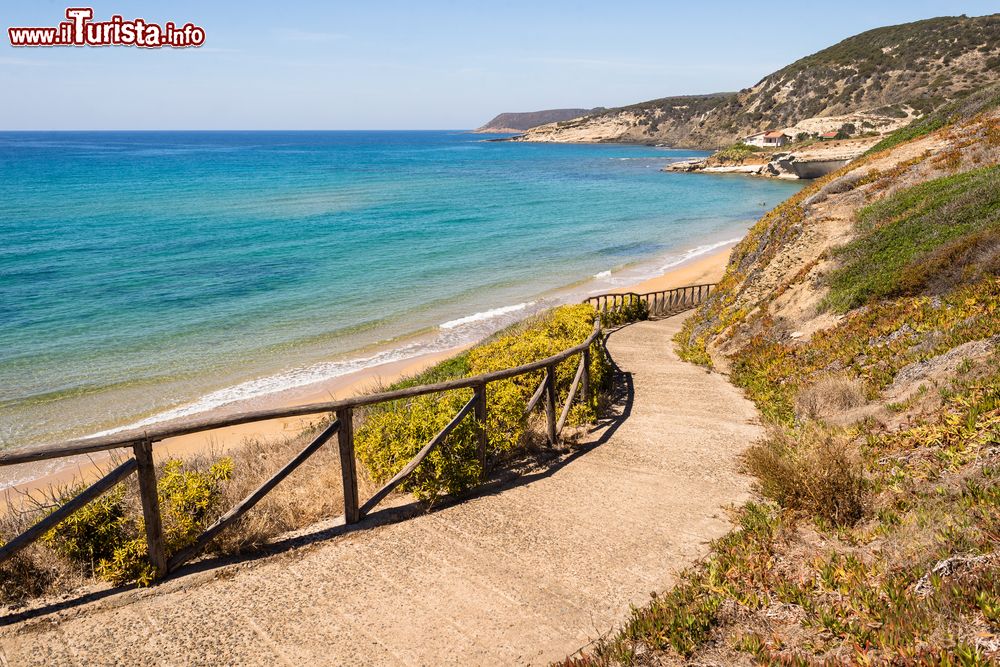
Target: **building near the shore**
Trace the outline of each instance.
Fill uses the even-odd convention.
[[[741,141],[745,144],[764,148],[779,147],[784,145],[790,141],[791,137],[779,130],[768,130],[770,131],[760,132],[746,137]]]
[[[778,147],[782,146],[790,141],[791,137],[790,137],[782,131],[769,131],[763,135],[763,145],[766,147]]]
[[[840,132],[836,131],[831,131],[820,134],[820,138],[824,140],[829,140],[838,138]]]

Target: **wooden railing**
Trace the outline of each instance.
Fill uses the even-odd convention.
[[[595,295],[588,298],[584,301],[594,306],[599,312],[604,313],[627,307],[638,301],[644,301],[648,305],[650,317],[663,317],[673,315],[690,309],[702,303],[714,291],[715,283],[709,283],[638,294],[633,292]]]
[[[582,402],[590,401],[590,370],[591,346],[602,333],[599,316],[588,339],[551,357],[520,366],[461,379],[338,400],[290,407],[250,411],[222,418],[204,418],[164,424],[150,429],[76,440],[58,444],[0,452],[0,467],[129,448],[133,456],[0,548],[0,564],[6,561],[78,510],[132,474],[137,473],[149,560],[161,578],[197,555],[216,535],[239,519],[336,434],[342,473],[345,523],[352,524],[361,520],[416,470],[419,465],[470,414],[478,423],[478,453],[485,478],[488,435],[486,426],[487,394],[490,383],[544,370],[540,384],[526,405],[526,414],[530,414],[544,398],[547,440],[555,446],[579,390]],[[169,558],[164,543],[153,454],[155,444],[169,438],[253,422],[320,414],[331,414],[333,421],[281,469],[208,527],[191,546]],[[447,425],[418,452],[411,461],[367,500],[359,505],[353,422],[355,409],[434,393],[473,388],[473,396]],[[647,299],[653,315],[661,315],[689,308],[706,296],[711,286],[704,285],[639,295],[603,295],[586,300],[603,312],[624,306],[626,298]],[[577,354],[580,359],[564,405],[557,415],[556,366]]]
[[[590,335],[581,343],[540,361],[472,377],[333,401],[291,407],[246,412],[223,418],[198,419],[164,425],[140,432],[131,432],[77,440],[58,444],[0,452],[0,467],[114,450],[131,449],[131,457],[21,534],[0,547],[0,564],[42,536],[70,515],[133,473],[137,473],[149,559],[159,577],[168,574],[198,554],[216,535],[236,521],[335,435],[338,439],[343,488],[345,523],[356,523],[369,513],[411,474],[427,456],[445,440],[455,427],[471,415],[479,423],[478,442],[480,462],[485,477],[488,434],[486,427],[487,393],[490,383],[544,370],[544,375],[525,412],[531,413],[544,396],[548,442],[556,445],[578,391],[583,402],[590,401],[590,349],[602,331],[598,318]],[[168,438],[242,424],[284,418],[322,414],[331,414],[334,420],[287,464],[204,531],[191,546],[169,558],[165,548],[153,456],[153,445]],[[411,461],[363,504],[359,505],[353,426],[354,411],[358,408],[435,393],[473,388],[473,396],[446,426],[417,453]],[[580,357],[576,373],[561,413],[557,414],[556,365],[576,355]]]

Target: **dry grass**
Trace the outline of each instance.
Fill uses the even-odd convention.
[[[237,522],[221,533],[212,544],[211,550],[222,554],[234,554],[251,550],[280,535],[343,513],[343,486],[337,441],[336,436],[319,449]],[[233,477],[224,487],[218,505],[218,514],[228,510],[252,492],[292,459],[329,423],[328,419],[316,423],[296,436],[276,439],[247,438],[239,449],[226,453],[233,461]],[[205,454],[187,463],[190,469],[207,469],[218,456]],[[357,482],[362,499],[373,489],[360,468]]]
[[[743,457],[748,470],[755,475],[762,494],[789,509],[800,510],[824,519],[835,525],[852,525],[864,515],[866,496],[866,486],[861,458],[855,444],[848,437],[837,435],[817,426],[808,425],[793,434],[782,428],[773,428],[765,440],[750,447]]]
[[[222,532],[208,549],[214,553],[235,554],[250,550],[281,534],[307,526],[321,519],[341,514],[343,510],[342,482],[338,448],[335,438],[318,450],[239,521]],[[43,540],[33,544],[0,567],[0,601],[16,606],[38,596],[64,593],[94,580],[93,563],[72,562]],[[233,474],[214,501],[206,519],[209,524],[243,499],[285,465],[330,422],[321,420],[295,436],[273,439],[249,438],[239,447],[225,454],[233,462]],[[79,492],[78,486],[48,489],[18,498],[8,498],[8,507],[0,516],[0,539],[20,534],[68,498]],[[209,451],[184,461],[184,471],[206,473],[222,456],[219,452]],[[141,517],[141,511],[135,475],[122,482],[129,517]],[[370,492],[363,475],[358,475],[362,495]],[[109,470],[121,461],[113,459],[99,467]]]
[[[16,607],[21,605],[31,598],[59,591],[64,591],[78,586],[86,579],[81,572],[63,559],[55,557],[51,551],[37,543],[28,547],[0,566],[0,600]],[[12,506],[8,506],[6,512],[0,516],[0,535],[8,536],[20,534],[38,519],[36,514],[18,510]]]
[[[862,406],[865,402],[864,385],[858,379],[839,374],[825,375],[815,382],[799,391],[795,400],[795,413],[798,418],[804,420],[828,419],[846,411]]]

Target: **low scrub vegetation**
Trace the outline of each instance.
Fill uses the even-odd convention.
[[[799,390],[795,398],[795,416],[802,420],[833,419],[863,405],[866,401],[863,383],[847,375],[834,373],[817,379],[813,382]]]
[[[757,478],[760,492],[785,508],[802,511],[808,515],[821,518],[833,525],[844,526],[854,525],[864,513],[866,484],[859,452],[849,436],[836,433],[809,423],[795,432],[776,427],[765,440],[750,447],[744,456],[747,469]]]
[[[873,300],[904,294],[918,294],[937,278],[948,278],[945,288],[967,279],[965,268],[980,272],[1000,269],[1000,167],[992,166],[952,176],[944,177],[909,188],[862,209],[858,216],[859,233],[855,239],[836,252],[843,265],[830,278],[830,291],[826,301],[828,306],[841,313]]]
[[[997,266],[998,176],[996,162],[989,138],[996,119],[977,115],[965,135],[941,136],[958,147],[936,157],[910,154],[886,172],[871,170],[861,179],[841,173],[812,185],[766,216],[734,251],[727,274],[709,302],[689,321],[677,339],[682,357],[708,365],[716,356],[769,422],[768,436],[748,449],[744,461],[756,484],[758,498],[735,512],[739,527],[716,544],[703,562],[681,575],[676,587],[634,610],[628,623],[565,664],[989,665],[1000,659],[1000,356],[1000,271]],[[794,245],[804,227],[818,222],[807,213],[814,203],[840,194],[860,207],[854,240],[763,289],[752,290],[776,254]],[[792,286],[804,284],[816,299],[827,289],[829,311],[816,316],[824,325],[805,336],[790,336],[779,297]],[[897,190],[903,170],[929,175],[917,186]],[[818,263],[833,257],[835,270],[812,271]]]
[[[593,644],[584,654],[566,660],[565,665],[669,664],[683,659],[703,664],[733,664],[747,660],[763,664],[815,665],[844,664],[991,665],[1000,653],[1000,583],[1000,428],[1000,356],[994,355],[962,368],[963,373],[939,390],[941,407],[913,414],[904,429],[887,428],[869,420],[847,429],[812,421],[792,427],[776,425],[767,439],[748,450],[746,462],[766,502],[749,503],[737,512],[739,528],[717,542],[703,563],[681,575],[678,586],[636,609],[621,630]],[[987,308],[1000,307],[1000,293],[985,297]],[[799,379],[774,377],[774,384]]]
[[[761,336],[755,337],[732,361],[732,381],[745,389],[768,418],[790,426],[795,420],[795,397],[819,379],[827,377],[831,370],[838,368],[861,383],[867,396],[873,397],[890,384],[899,370],[908,365],[943,353],[966,342],[985,339],[1000,334],[1000,278],[990,277],[942,296],[912,296],[879,302],[851,312],[835,327],[817,332],[808,345],[798,345]]]
[[[95,576],[117,584],[134,582],[143,585],[150,584],[156,575],[147,559],[144,526],[135,480],[133,476],[73,514],[43,536],[42,540],[0,568],[0,590],[8,601],[21,600],[49,589],[58,581],[78,582]],[[189,546],[219,512],[223,485],[232,477],[233,461],[224,457],[202,470],[190,467],[173,458],[161,464],[157,485],[166,549],[171,555]],[[17,533],[82,490],[74,487],[33,512],[15,513],[11,510],[3,518],[4,534]]]
[[[717,152],[711,156],[713,162],[730,163],[741,163],[748,158],[752,157],[759,153],[764,152],[763,148],[740,142],[732,145]]]
[[[867,151],[868,155],[886,151],[907,142],[930,134],[950,124],[958,119],[969,117],[1000,105],[1000,86],[988,85],[975,90],[953,102],[928,110],[909,124],[891,133]]]

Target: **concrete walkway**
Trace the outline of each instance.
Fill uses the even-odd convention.
[[[626,414],[587,437],[581,449],[540,473],[529,475],[494,492],[406,520],[323,539],[313,538],[276,556],[188,573],[151,590],[118,594],[80,604],[71,603],[0,628],[0,665],[194,665],[535,664],[560,659],[627,618],[630,604],[641,604],[672,584],[673,574],[706,553],[709,542],[730,528],[723,507],[746,499],[748,482],[737,473],[737,454],[761,433],[754,408],[724,378],[678,360],[671,341],[684,316],[629,326],[612,334],[607,346],[623,374],[619,379],[627,399],[617,408]]]

